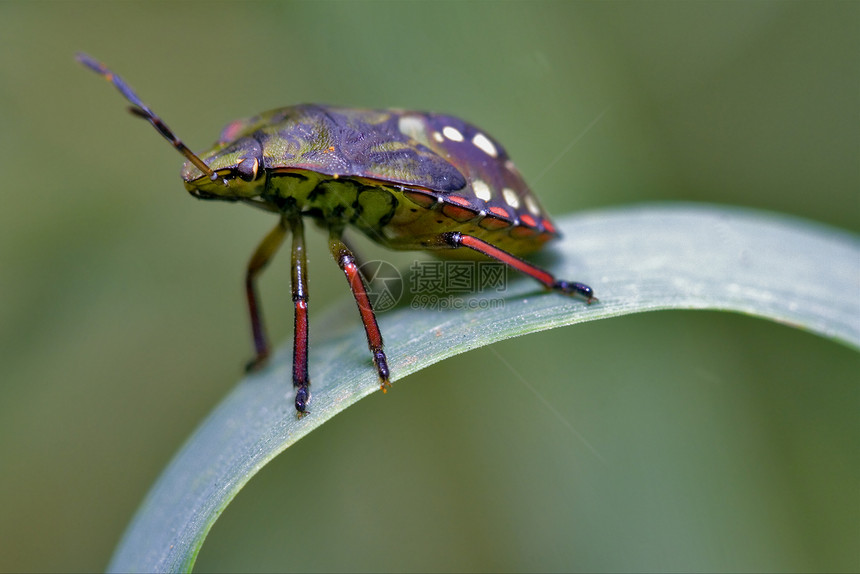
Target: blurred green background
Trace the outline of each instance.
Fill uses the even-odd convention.
[[[158,3],[2,2],[0,6],[0,161],[3,172],[0,247],[0,571],[87,571],[103,569],[140,500],[186,437],[235,383],[251,350],[240,282],[247,259],[273,217],[246,208],[193,201],[177,178],[182,159],[150,127],[128,115],[118,93],[72,60],[76,51],[85,50],[118,71],[193,149],[207,148],[227,121],[298,102],[437,110],[466,117],[501,140],[552,214],[662,199],[729,203],[793,214],[858,232],[860,228],[860,2],[506,3]],[[255,477],[215,525],[196,566],[202,571],[558,570],[857,571],[860,567],[860,386],[858,353],[827,340],[753,318],[718,313],[666,312],[602,321],[513,340],[448,360],[362,402],[293,447]],[[309,237],[311,305],[316,313],[349,294],[318,233]],[[270,332],[281,343],[291,336],[288,257],[281,257],[266,275],[262,285]],[[520,379],[526,380],[565,417],[558,420]],[[379,247],[363,245],[368,258],[388,256]]]

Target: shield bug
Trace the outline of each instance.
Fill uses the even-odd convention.
[[[291,278],[295,314],[293,380],[298,416],[306,414],[311,397],[308,370],[308,296],[303,221],[307,216],[328,229],[331,254],[344,273],[357,304],[383,392],[391,385],[383,341],[355,256],[342,237],[345,227],[353,226],[378,243],[393,249],[430,250],[442,257],[490,257],[529,276],[553,291],[582,298],[589,303],[596,301],[592,289],[584,284],[560,279],[520,258],[560,235],[500,144],[477,127],[451,116],[413,111],[352,109],[309,104],[281,108],[226,125],[214,147],[199,156],[190,151],[124,81],[99,62],[82,53],[76,59],[111,82],[131,104],[130,112],[150,122],[186,159],[181,173],[186,190],[197,199],[240,202],[278,215],[278,222],[253,253],[246,272],[245,285],[255,353],[247,368],[254,369],[265,363],[270,351],[257,294],[256,279],[289,233],[292,239]]]

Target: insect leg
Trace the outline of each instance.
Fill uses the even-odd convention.
[[[556,279],[552,274],[528,262],[476,237],[458,232],[446,232],[426,243],[424,247],[435,248],[455,248],[466,247],[503,263],[531,277],[551,289],[564,294],[578,296],[590,304],[597,301],[592,288],[582,283]]]
[[[296,389],[295,404],[299,418],[307,412],[307,406],[311,399],[309,387],[310,383],[308,372],[308,306],[307,263],[304,239],[303,221],[300,213],[289,218],[292,237],[291,275],[291,285],[295,316],[294,331],[293,385]]]
[[[264,364],[269,355],[270,349],[263,322],[256,285],[257,277],[267,265],[284,240],[287,229],[285,221],[282,217],[277,226],[270,231],[257,247],[249,262],[246,273],[245,286],[251,323],[253,340],[256,355],[246,366],[247,371],[255,370]]]
[[[330,235],[329,247],[333,257],[345,274],[357,304],[366,333],[368,343],[384,393],[390,386],[387,360],[383,348],[383,341],[373,309],[367,294],[367,288],[355,259],[354,255],[341,238],[342,230],[333,228]]]

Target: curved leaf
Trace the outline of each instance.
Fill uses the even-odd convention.
[[[541,261],[562,277],[584,281],[594,287],[601,303],[592,305],[541,290],[532,281],[518,279],[508,284],[502,308],[448,310],[400,308],[379,317],[394,381],[455,354],[518,335],[603,318],[657,309],[712,309],[733,311],[772,319],[860,348],[860,239],[848,233],[801,220],[760,212],[705,205],[647,205],[571,215],[558,222],[565,236]],[[124,536],[108,569],[112,571],[190,571],[205,537],[221,512],[249,479],[272,458],[343,409],[379,389],[352,301],[344,301],[312,324],[313,343],[310,360],[314,396],[311,415],[297,421],[292,407],[291,350],[285,346],[264,372],[245,378],[188,440],[150,492]]]

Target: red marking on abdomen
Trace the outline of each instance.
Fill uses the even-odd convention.
[[[534,227],[534,228],[538,227],[538,225],[536,221],[532,216],[527,214],[522,214],[519,219],[523,222],[530,227]]]
[[[442,213],[448,217],[462,223],[474,219],[478,213],[470,209],[448,204],[444,204],[442,208]]]
[[[504,208],[496,206],[492,206],[487,210],[498,217],[506,219],[511,220],[509,213]]]

